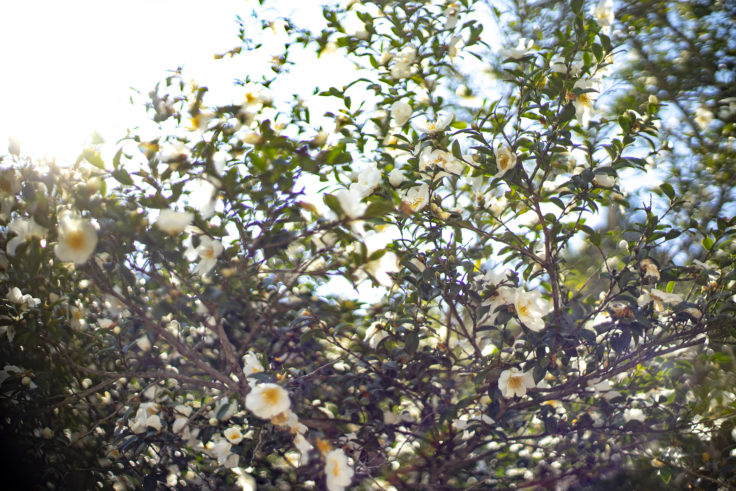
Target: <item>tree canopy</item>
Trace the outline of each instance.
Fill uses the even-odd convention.
[[[323,7],[323,26],[301,26],[298,18],[283,18],[269,1],[247,3],[252,13],[239,19],[241,44],[215,57],[243,59],[242,98],[223,103],[177,70],[146,95],[149,124],[124,136],[110,162],[92,144],[70,165],[28,159],[15,144],[0,161],[0,357],[0,419],[9,487],[188,489],[616,489],[624,487],[727,489],[736,485],[736,430],[734,174],[733,3],[710,1],[524,1],[387,2],[367,0]],[[317,87],[309,99],[285,92],[282,82],[301,62],[346,58],[356,69],[346,86]],[[264,31],[276,37],[281,48],[268,67],[249,65],[264,48]]]

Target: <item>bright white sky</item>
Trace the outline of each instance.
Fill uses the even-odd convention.
[[[90,140],[90,135],[96,130],[111,144],[124,135],[126,129],[142,122],[145,116],[141,104],[131,105],[132,86],[145,94],[177,67],[183,65],[185,78],[210,87],[210,95],[235,101],[244,95],[232,82],[237,77],[243,77],[265,61],[244,54],[233,59],[215,60],[212,56],[238,46],[236,14],[248,19],[254,2],[243,0],[219,0],[211,2],[191,0],[0,0],[0,64],[3,68],[0,80],[0,145],[5,146],[10,135],[20,139],[24,153],[34,157],[53,155],[61,159],[73,160]],[[320,2],[308,1],[295,4],[286,1],[284,14],[292,15],[299,4],[299,21],[318,23],[321,19]],[[327,72],[313,67],[300,75],[301,81]]]
[[[223,79],[229,83],[233,77],[224,72],[228,66],[213,59],[213,53],[229,50],[238,44],[235,15],[247,13],[245,2],[232,0],[203,3],[195,0],[14,0],[0,2],[0,66],[4,67],[0,81],[0,145],[4,145],[10,135],[20,138],[25,152],[35,156],[52,154],[73,159],[95,129],[108,139],[122,136],[126,127],[143,117],[142,108],[129,104],[133,86],[145,93],[180,64],[195,78],[201,75],[213,80]]]

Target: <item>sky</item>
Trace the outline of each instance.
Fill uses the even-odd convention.
[[[219,0],[207,3],[196,0],[10,0],[0,2],[0,62],[3,74],[0,78],[0,145],[4,145],[10,135],[19,138],[24,152],[32,156],[54,155],[60,158],[74,158],[96,130],[107,140],[116,140],[125,134],[125,130],[145,118],[142,106],[130,104],[133,86],[145,94],[171,71],[182,65],[186,75],[205,85],[221,86],[218,91],[233,92],[232,79],[242,75],[242,63],[215,60],[212,54],[224,52],[238,45],[236,15],[247,16],[249,10],[244,0]]]

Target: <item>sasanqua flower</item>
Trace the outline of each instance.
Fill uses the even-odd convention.
[[[498,170],[496,177],[502,177],[507,172],[515,167],[517,162],[517,157],[513,151],[508,147],[504,145],[502,145],[495,150],[496,163]]]
[[[529,388],[533,388],[536,386],[531,371],[523,372],[513,366],[512,368],[502,371],[498,380],[498,385],[503,397],[509,399],[516,396],[520,397],[524,396]]]
[[[574,88],[585,92],[583,92],[575,95],[573,102],[576,112],[576,118],[583,127],[587,127],[594,110],[594,105],[597,97],[597,93],[600,89],[600,82],[594,79],[580,79],[574,84]]]
[[[514,306],[517,314],[522,323],[530,329],[534,331],[540,331],[545,327],[544,316],[551,312],[552,308],[550,302],[544,299],[540,292],[534,290],[530,291],[526,291],[522,288],[517,288],[514,302]]]
[[[90,222],[67,213],[60,218],[57,228],[58,238],[58,242],[54,250],[55,254],[59,260],[66,262],[73,262],[78,265],[84,264],[91,256],[94,252],[97,244],[98,239],[97,232]]]
[[[397,126],[402,126],[408,121],[412,114],[412,107],[407,103],[401,100],[398,100],[392,104],[391,109],[391,116]]]
[[[326,462],[325,465],[326,483],[328,491],[342,491],[351,484],[354,471],[349,464],[346,456],[342,449],[336,449],[329,452],[325,458]]]
[[[437,119],[433,121],[428,120],[426,116],[422,115],[415,118],[412,122],[412,128],[419,133],[423,133],[434,134],[447,128],[454,119],[454,114],[450,112],[441,112],[437,114]]]
[[[8,226],[8,230],[16,234],[16,236],[8,241],[6,248],[8,255],[14,256],[18,246],[35,238],[41,239],[46,235],[47,229],[36,223],[34,219],[32,218],[28,220],[15,218]]]
[[[410,188],[402,195],[402,202],[407,204],[412,212],[417,212],[424,208],[429,203],[429,188],[427,184],[421,184],[421,185]]]
[[[269,419],[277,415],[286,411],[290,408],[290,401],[288,393],[284,388],[276,384],[268,383],[255,385],[246,397],[245,402],[245,407],[258,417],[264,419]]]
[[[189,212],[179,212],[168,209],[162,209],[156,221],[156,226],[166,233],[173,236],[183,232],[187,226],[191,225],[194,215]]]

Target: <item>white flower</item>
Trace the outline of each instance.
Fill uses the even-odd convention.
[[[459,16],[459,6],[455,3],[450,3],[445,10],[444,13],[446,17],[445,29],[453,29],[457,24]]]
[[[33,218],[29,220],[15,218],[8,226],[8,231],[17,234],[17,236],[9,240],[6,247],[8,255],[13,256],[15,255],[16,248],[21,244],[29,241],[34,238],[43,238],[48,230],[38,224],[37,224]]]
[[[388,179],[390,184],[394,187],[399,187],[406,179],[405,175],[401,171],[400,169],[396,168],[389,173]]]
[[[462,43],[460,42],[464,39],[459,35],[453,35],[448,44],[448,56],[453,59],[457,54],[460,47]]]
[[[187,251],[187,255],[191,260],[198,256],[200,260],[195,269],[195,273],[199,274],[200,276],[204,277],[215,267],[218,258],[224,250],[222,243],[203,234],[200,238],[199,246],[195,249],[190,249]]]
[[[189,212],[179,212],[168,209],[161,210],[157,219],[156,224],[161,230],[170,235],[176,235],[184,231],[187,226],[191,225],[194,215]]]
[[[517,162],[517,157],[511,149],[505,145],[501,145],[494,151],[498,170],[496,177],[501,177],[508,171],[515,167]]]
[[[580,94],[576,94],[573,102],[576,112],[576,118],[583,127],[587,127],[594,109],[594,106],[597,96],[596,92],[585,92]],[[592,89],[596,91],[600,91],[600,82],[593,79],[579,79],[574,85],[574,89],[587,90]]]
[[[555,55],[550,61],[550,68],[552,72],[559,73],[568,73],[568,67],[564,57],[558,56],[560,55]],[[583,67],[582,63],[578,61],[574,61],[570,63],[569,70],[569,74],[575,77],[579,75]]]
[[[447,128],[454,119],[454,114],[450,112],[441,112],[437,114],[437,119],[434,121],[429,121],[426,116],[422,115],[415,118],[412,122],[413,129],[419,133],[423,133],[434,134]]]
[[[506,58],[516,59],[520,59],[527,55],[532,48],[534,43],[532,39],[520,38],[516,47],[508,49],[501,49],[500,54]]]
[[[427,184],[421,184],[421,185],[410,188],[403,193],[402,202],[406,203],[413,212],[421,211],[429,202],[429,188]]]
[[[224,465],[227,461],[231,454],[232,444],[228,441],[219,437],[214,438],[207,443],[205,447],[208,453],[213,457],[217,459],[219,465]]]
[[[361,202],[362,197],[356,188],[352,190],[346,189],[340,189],[334,194],[338,201],[342,210],[348,218],[356,219],[363,216],[367,208],[367,205]]]
[[[652,278],[658,281],[660,278],[660,274],[659,270],[654,262],[649,259],[645,259],[640,262],[640,267],[644,272],[645,278]]]
[[[38,306],[40,303],[40,299],[32,297],[30,294],[22,294],[21,290],[17,287],[11,287],[6,297],[8,301],[19,305],[21,310],[25,310],[28,308],[32,308]]]
[[[414,63],[416,56],[416,49],[412,46],[407,46],[397,54],[393,56],[393,62],[390,71],[392,78],[396,79],[409,78],[412,74],[412,64]]]
[[[143,403],[139,408],[134,419],[129,424],[131,431],[136,434],[143,433],[149,426],[159,432],[162,426],[160,418],[157,413],[158,410],[154,403]]]
[[[511,276],[513,273],[509,270],[505,270],[499,273],[491,269],[484,274],[481,281],[487,285],[497,285],[505,281],[510,280]]]
[[[297,449],[301,454],[300,461],[300,465],[304,465],[308,463],[309,457],[309,453],[314,447],[301,433],[297,433],[294,438],[294,444]]]
[[[413,111],[411,106],[407,103],[401,100],[398,100],[392,104],[391,109],[391,116],[397,126],[402,126],[408,121],[411,116]]]
[[[673,304],[682,302],[682,296],[678,294],[664,292],[653,287],[650,291],[643,290],[643,292],[637,300],[638,307],[643,307],[654,301],[654,310],[661,313],[664,309],[664,304]]]
[[[152,345],[148,337],[149,336],[145,334],[135,340],[136,344],[141,351],[146,352],[150,350]]]
[[[498,386],[502,393],[503,397],[509,399],[515,396],[521,397],[524,396],[529,388],[534,388],[536,385],[533,379],[532,371],[522,372],[513,366],[512,368],[502,371],[498,380]]]
[[[286,411],[290,408],[290,401],[288,393],[285,389],[278,385],[270,383],[255,385],[246,397],[245,402],[246,408],[258,417],[264,419],[269,419],[277,415]]]
[[[364,196],[366,196],[372,192],[381,183],[382,175],[375,162],[372,163],[362,168],[359,173],[358,178],[358,183],[365,188],[365,192]]]
[[[329,452],[325,458],[326,462],[325,465],[326,483],[328,491],[342,491],[351,484],[354,471],[349,464],[347,458],[342,449],[336,449]]]
[[[217,174],[221,176],[223,174],[227,161],[231,158],[227,152],[220,150],[212,155],[212,161],[214,169]]]
[[[705,106],[701,106],[696,109],[695,116],[695,120],[696,124],[701,128],[699,129],[704,129],[711,123],[714,117],[713,113]]]
[[[553,308],[549,301],[545,300],[539,292],[535,290],[531,291],[526,291],[522,288],[517,288],[514,302],[514,306],[517,314],[522,323],[530,329],[534,331],[540,331],[546,326],[543,317],[550,313]]]
[[[172,143],[166,143],[161,150],[160,155],[161,161],[167,163],[187,161],[191,154],[189,149],[182,141],[176,141]]]
[[[432,167],[437,167],[446,171],[452,174],[459,175],[465,170],[465,165],[463,162],[456,158],[449,152],[438,149],[433,149],[427,146],[421,153],[419,157],[419,169],[422,171]]]
[[[255,373],[262,372],[264,368],[253,351],[249,351],[242,357],[243,365],[244,365],[243,370],[246,376],[249,376]]]
[[[598,4],[594,8],[592,13],[593,17],[601,28],[601,31],[605,34],[609,34],[612,25],[614,21],[614,17],[613,0],[600,0]]]
[[[94,252],[98,241],[97,232],[90,222],[67,213],[60,218],[57,228],[58,242],[54,250],[55,254],[59,260],[66,262],[73,262],[78,265],[84,264],[91,256]]]
[[[616,178],[607,174],[603,173],[597,173],[593,178],[593,183],[599,187],[608,188],[612,188],[616,183]]]
[[[629,408],[624,411],[624,419],[628,422],[633,420],[641,422],[644,422],[646,418],[641,408]]]
[[[242,432],[240,428],[234,427],[230,427],[223,432],[223,434],[229,443],[236,445],[243,440],[243,436]]]
[[[380,322],[374,322],[366,331],[363,341],[368,343],[371,348],[375,349],[382,340],[388,337],[388,333],[380,328]]]

